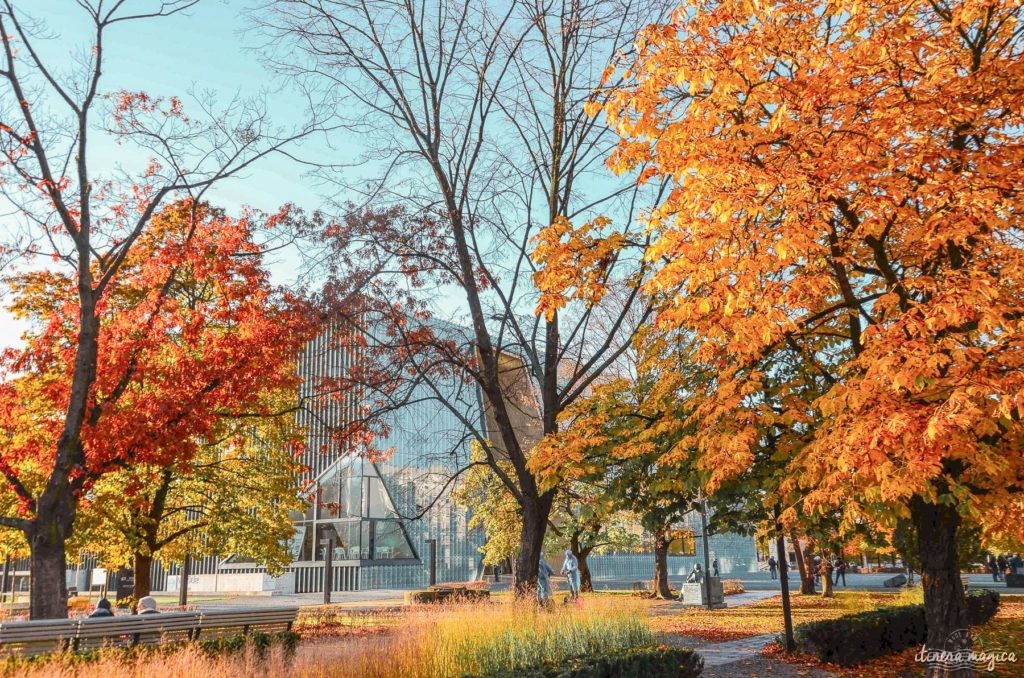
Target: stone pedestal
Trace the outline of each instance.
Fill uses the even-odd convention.
[[[1024,588],[1024,574],[1007,574],[1005,578],[1006,578],[1006,584],[1008,588]]]
[[[883,586],[893,588],[901,587],[907,584],[908,580],[904,574],[899,574],[887,579],[883,582]]]
[[[708,577],[701,583],[683,583],[680,599],[684,606],[708,606],[708,592],[710,591],[711,608],[716,610],[727,606],[724,600],[723,586],[719,577]]]

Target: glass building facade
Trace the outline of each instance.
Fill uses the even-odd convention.
[[[341,375],[357,361],[370,359],[356,342],[338,341],[337,328],[309,344],[299,363],[304,382],[301,395],[306,406],[299,420],[309,434],[303,461],[309,470],[305,479],[310,503],[305,515],[296,517],[296,532],[292,542],[293,570],[323,568],[327,539],[334,539],[333,564],[345,573],[335,578],[346,588],[410,588],[424,586],[429,582],[429,541],[435,542],[437,582],[469,580],[480,574],[483,533],[467,529],[467,512],[449,499],[454,477],[469,461],[468,420],[481,427],[482,406],[476,388],[455,379],[436,379],[402,394],[403,403],[385,418],[386,434],[377,437],[370,452],[350,446],[342,434],[347,424],[363,414],[356,394],[331,395],[327,380]],[[315,577],[296,577],[297,591],[319,590]]]

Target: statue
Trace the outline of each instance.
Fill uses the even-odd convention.
[[[703,579],[703,572],[699,564],[695,563],[693,567],[686,580],[686,583],[702,583]]]

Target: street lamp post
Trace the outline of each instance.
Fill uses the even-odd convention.
[[[338,534],[333,527],[328,527],[324,529],[324,538],[319,543],[325,547],[324,556],[324,604],[327,605],[331,603],[331,589],[334,585],[334,544]]]
[[[703,551],[705,569],[704,582],[704,595],[706,600],[706,604],[709,610],[714,609],[711,596],[710,583],[710,577],[711,573],[710,564],[709,544],[707,524],[707,505],[706,498],[701,494],[699,494],[701,522]]]
[[[436,585],[437,546],[437,540],[433,538],[425,539],[429,549],[429,585]]]

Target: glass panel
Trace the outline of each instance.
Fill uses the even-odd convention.
[[[302,553],[303,547],[306,541],[306,535],[309,531],[308,524],[304,523],[295,524],[295,532],[290,540],[288,540],[287,548],[291,558],[293,561],[302,560]]]
[[[340,509],[339,517],[359,517],[363,514],[361,506],[362,502],[361,484],[362,478],[358,475],[352,475],[342,480],[339,503]]]
[[[306,523],[307,529],[304,536],[300,553],[300,559],[310,561],[316,559],[315,539],[318,531],[315,528],[316,523],[311,521]]]
[[[392,508],[381,479],[376,477],[366,477],[368,497],[367,502],[367,512],[365,517],[374,518],[393,518],[397,516]]]
[[[356,520],[351,521],[337,521],[333,523],[338,536],[338,541],[335,556],[338,559],[360,559],[360,523]]]
[[[359,552],[361,559],[368,559],[371,557],[373,540],[372,522],[364,520],[360,522],[361,528],[361,547]]]
[[[375,521],[374,537],[374,559],[414,558],[414,553],[397,521],[386,520],[388,521]]]
[[[341,507],[339,503],[339,479],[337,475],[334,475],[329,478],[323,480],[320,484],[318,505],[320,510],[319,518],[335,518],[340,515]]]

